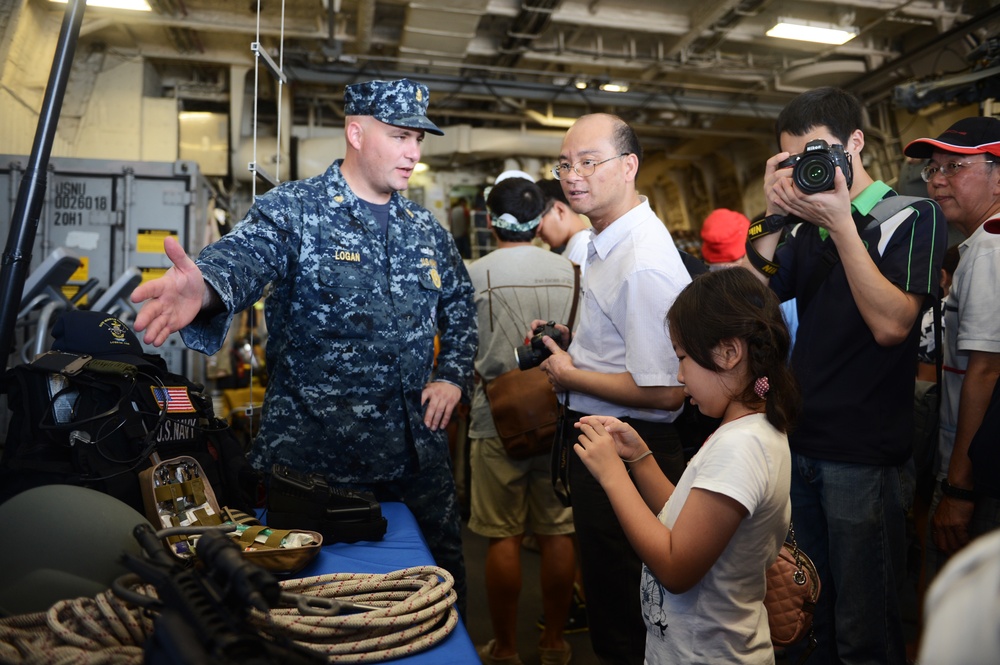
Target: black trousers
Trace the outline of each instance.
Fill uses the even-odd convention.
[[[641,612],[639,593],[642,563],[628,541],[604,491],[575,453],[570,452],[569,471],[574,523],[579,544],[590,639],[595,653],[603,664],[643,665],[646,631]],[[622,418],[644,439],[664,473],[675,484],[686,467],[680,438],[672,424]],[[562,437],[571,442],[576,442],[580,433],[572,425],[586,414],[567,410]]]

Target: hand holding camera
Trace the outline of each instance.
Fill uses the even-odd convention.
[[[851,154],[839,143],[829,144],[825,139],[815,139],[807,142],[799,154],[774,155],[768,162],[764,185],[765,195],[768,201],[767,216],[763,219],[765,228],[757,229],[756,237],[780,231],[784,227],[803,221],[832,231],[843,223],[851,225],[850,190],[855,180]],[[837,189],[837,166],[842,171],[845,186],[842,191]]]
[[[853,171],[851,157],[841,144],[830,145],[823,139],[808,141],[802,153],[792,155],[778,163],[777,168],[792,168],[792,178],[795,185],[806,195],[835,189],[836,166],[840,167],[845,177],[847,188],[850,189],[853,181]]]
[[[532,335],[529,339],[527,344],[515,347],[515,358],[518,366],[522,371],[536,367],[552,354],[543,341],[546,336],[552,338],[561,348],[565,348],[563,341],[563,326],[558,325],[553,321],[546,322],[534,321]]]

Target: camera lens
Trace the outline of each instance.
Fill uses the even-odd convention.
[[[829,158],[824,155],[817,155],[810,157],[805,157],[797,163],[793,172],[793,180],[800,190],[808,194],[834,189],[835,168]]]
[[[821,164],[817,163],[815,164],[810,164],[805,174],[806,180],[810,183],[822,183],[827,178],[828,170]]]
[[[538,364],[540,364],[540,361],[536,362],[535,355],[530,345],[525,345],[523,346],[515,347],[514,352],[517,365],[522,371],[525,371],[532,368]]]

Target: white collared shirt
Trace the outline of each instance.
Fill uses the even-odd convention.
[[[666,314],[677,295],[691,280],[667,229],[652,211],[645,197],[640,197],[640,204],[591,238],[582,285],[580,321],[569,349],[575,366],[579,369],[611,374],[628,371],[638,386],[677,386],[678,360],[673,350],[666,324]],[[583,413],[635,418],[655,422],[672,422],[679,412],[623,406],[582,393],[570,392],[569,408]]]

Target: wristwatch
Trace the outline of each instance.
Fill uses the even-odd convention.
[[[950,485],[945,477],[943,478],[940,484],[942,492],[944,495],[954,499],[973,502],[975,501],[975,493],[973,490],[960,488]]]

